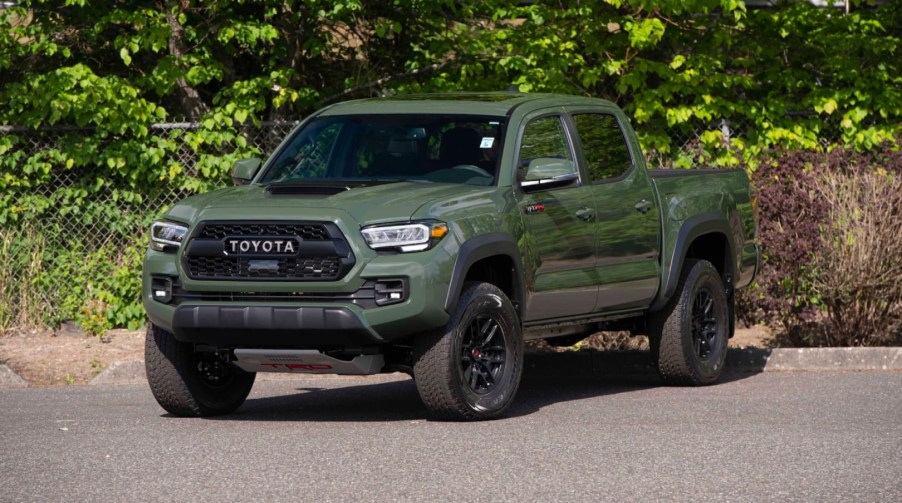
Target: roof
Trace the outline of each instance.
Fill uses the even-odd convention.
[[[611,105],[609,101],[593,98],[567,95],[511,92],[461,92],[452,93],[416,94],[348,101],[332,105],[323,111],[323,115],[415,113],[480,115],[485,116],[505,116],[515,107],[528,103],[533,108],[573,105]]]

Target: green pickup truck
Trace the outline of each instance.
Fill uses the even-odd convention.
[[[746,173],[732,170],[647,170],[635,135],[622,111],[608,101],[583,97],[512,93],[452,93],[350,101],[326,107],[302,121],[265,163],[255,158],[236,162],[232,174],[237,186],[186,198],[153,225],[143,272],[143,302],[150,320],[146,343],[146,370],[152,392],[164,410],[183,417],[231,413],[245,401],[258,372],[369,374],[400,371],[410,373],[431,416],[470,421],[498,416],[513,402],[523,371],[524,340],[541,339],[571,344],[599,330],[625,330],[649,336],[652,356],[664,383],[701,386],[718,380],[734,328],[734,291],[752,282],[760,262],[753,205]]]

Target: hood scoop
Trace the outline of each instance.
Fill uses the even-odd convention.
[[[274,195],[333,195],[350,190],[350,187],[338,185],[313,185],[291,184],[275,184],[267,187],[267,191]]]

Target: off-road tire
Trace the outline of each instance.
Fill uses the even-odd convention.
[[[723,369],[727,353],[728,339],[730,328],[728,299],[722,280],[717,270],[710,262],[703,260],[687,260],[682,271],[676,294],[660,311],[651,314],[649,330],[650,350],[660,376],[666,384],[695,386],[711,384],[717,381]]]
[[[145,347],[145,364],[148,381],[154,397],[165,410],[176,416],[193,417],[228,414],[242,405],[251,390],[256,374],[243,371],[230,363],[217,360],[214,353],[196,353],[191,345],[176,340],[173,334],[150,323],[147,329]],[[216,368],[216,379],[204,376],[201,367],[208,368],[211,364]]]
[[[490,283],[466,282],[455,311],[444,329],[417,337],[414,348],[414,377],[419,393],[431,416],[437,419],[456,420],[483,420],[499,416],[510,406],[518,388],[522,374],[524,347],[518,315],[505,293]]]

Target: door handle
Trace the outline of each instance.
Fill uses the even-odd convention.
[[[652,203],[644,199],[635,205],[635,209],[640,212],[644,214],[648,213],[653,207]]]
[[[591,222],[595,216],[593,210],[585,206],[576,211],[576,215],[578,218],[586,222]]]

